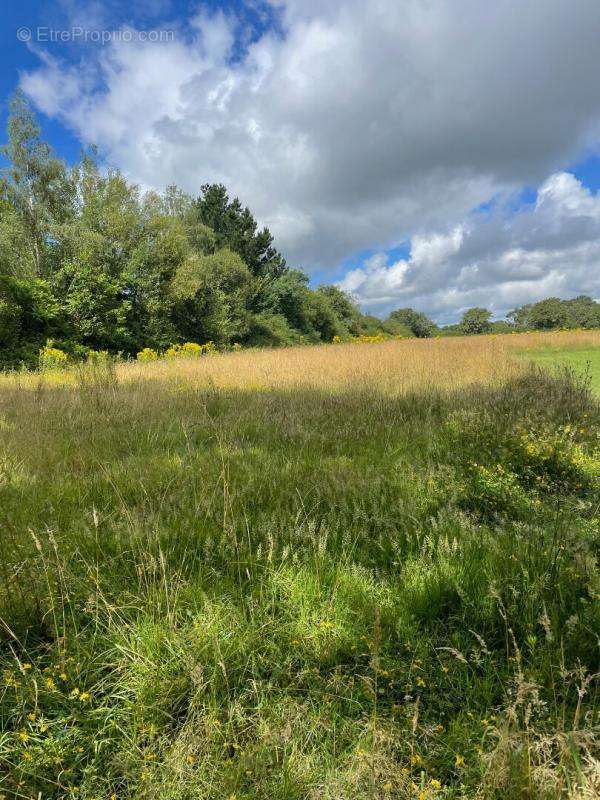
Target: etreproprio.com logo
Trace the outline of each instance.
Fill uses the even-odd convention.
[[[62,29],[58,29],[46,26],[40,26],[33,28],[22,26],[15,31],[17,40],[24,43],[32,42],[85,43],[106,44],[116,42],[131,42],[135,41],[148,42],[174,42],[175,34],[174,30],[165,29],[141,30],[126,28],[116,30],[88,29],[78,26]]]

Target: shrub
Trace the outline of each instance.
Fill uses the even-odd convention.
[[[154,361],[158,359],[158,354],[154,349],[150,348],[145,348],[139,352],[138,352],[137,356],[137,360],[143,362]]]
[[[99,350],[89,349],[86,355],[86,359],[88,363],[100,365],[101,364],[105,364],[109,362],[111,358],[110,353],[106,350]]]
[[[575,431],[571,425],[561,426],[557,431],[524,431],[514,441],[511,456],[513,467],[525,484],[547,491],[575,491],[585,488],[592,488],[597,485],[600,477],[600,460],[596,454],[589,455],[574,438]]]
[[[216,348],[213,342],[208,342],[202,345],[194,342],[187,342],[183,344],[174,344],[169,347],[165,353],[166,358],[197,358],[206,354],[212,354],[216,352]]]
[[[182,356],[181,345],[177,344],[172,344],[165,352],[165,357],[170,359],[174,358],[178,358]]]
[[[518,476],[500,463],[489,467],[473,464],[470,471],[469,479],[459,494],[459,505],[466,509],[475,511],[484,516],[493,516],[497,514],[511,514],[516,517],[526,514],[532,507],[533,500],[520,484]]]
[[[54,369],[64,367],[68,362],[68,355],[61,350],[53,346],[52,340],[48,340],[47,344],[39,350],[39,365],[41,369]]]

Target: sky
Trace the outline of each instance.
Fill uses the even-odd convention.
[[[203,182],[224,182],[270,229],[290,265],[307,271],[312,283],[335,282],[353,294],[365,311],[383,316],[394,308],[413,306],[442,323],[457,321],[467,307],[486,306],[499,318],[518,305],[547,297],[600,296],[600,7],[598,0],[294,0],[128,0],[25,0],[7,3],[0,26],[0,87],[4,118],[10,94],[19,86],[39,113],[44,137],[71,164],[85,146],[97,145],[103,165],[118,168],[141,187],[160,189],[174,182],[196,196]]]

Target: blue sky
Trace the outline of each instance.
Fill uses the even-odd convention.
[[[105,164],[118,167],[145,189],[175,182],[194,194],[205,181],[224,181],[271,229],[291,264],[307,270],[313,283],[336,281],[354,294],[365,310],[382,314],[399,305],[415,305],[441,321],[452,321],[469,305],[487,304],[498,317],[515,305],[549,295],[600,294],[600,89],[596,77],[599,64],[600,6],[595,0],[566,0],[501,0],[485,10],[479,0],[329,0],[239,0],[200,2],[176,0],[117,1],[29,0],[4,8],[0,45],[3,126],[9,95],[21,85],[40,115],[44,136],[70,164],[85,146],[96,143]],[[47,41],[49,30],[131,31],[128,42],[70,41]],[[153,30],[172,31],[172,40],[154,44],[138,34]],[[31,41],[23,44],[16,36],[21,27],[31,30]]]

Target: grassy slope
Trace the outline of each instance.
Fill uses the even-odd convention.
[[[598,696],[590,674],[597,669],[600,627],[598,555],[598,406],[585,391],[566,380],[536,372],[516,372],[496,338],[473,341],[406,343],[236,355],[195,364],[153,365],[18,383],[7,381],[0,393],[2,535],[0,561],[0,613],[3,623],[0,758],[0,789],[10,797],[154,798],[455,798],[594,797],[592,756],[597,755]]]

